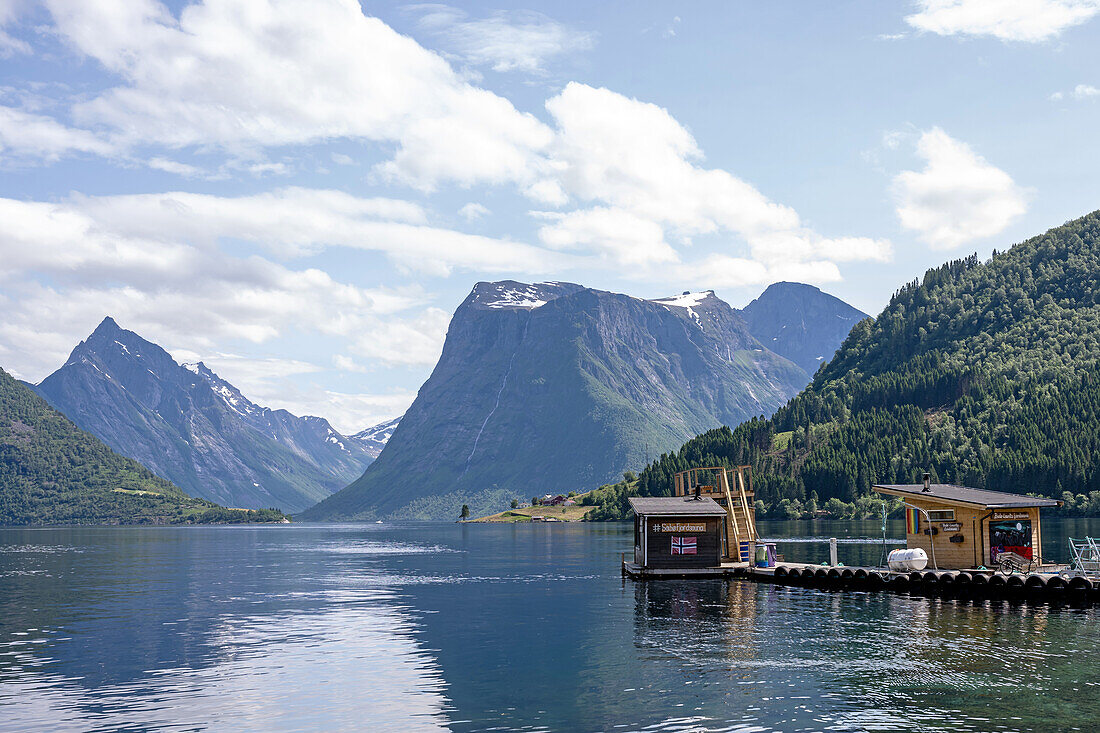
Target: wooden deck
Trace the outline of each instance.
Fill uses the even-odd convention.
[[[723,563],[719,566],[700,568],[643,568],[633,562],[624,561],[622,565],[622,572],[624,576],[640,580],[649,579],[692,578],[729,578],[747,575],[750,569],[749,563]]]
[[[982,597],[1024,598],[1051,601],[1066,600],[1100,602],[1100,579],[1062,573],[1066,566],[1044,566],[1037,572],[1004,574],[995,571],[974,569],[897,572],[884,568],[817,565],[801,563],[779,563],[773,568],[750,567],[748,563],[724,563],[718,567],[691,569],[664,569],[642,568],[632,562],[623,561],[622,575],[638,580],[722,578],[835,590],[867,591],[886,590],[924,595],[966,595]]]

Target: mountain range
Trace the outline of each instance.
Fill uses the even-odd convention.
[[[454,314],[439,362],[376,461],[354,483],[301,515],[307,519],[362,519],[384,516],[438,519],[454,516],[463,503],[476,513],[500,508],[508,499],[546,492],[592,488],[710,428],[773,413],[809,381],[808,370],[791,359],[801,359],[812,369],[831,356],[848,330],[863,314],[810,286],[778,283],[753,302],[750,319],[708,291],[650,300],[559,282],[531,284],[503,281],[478,283]]]
[[[668,493],[677,467],[701,463],[752,464],[759,511],[773,516],[804,517],[829,501],[837,512],[879,511],[868,495],[872,483],[914,483],[928,470],[934,481],[1060,498],[1067,514],[1092,515],[1100,504],[1100,384],[1100,212],[1095,212],[1014,246],[984,262],[973,256],[950,262],[901,287],[878,317],[857,323],[833,359],[817,372],[812,384],[769,419],[706,432],[646,467],[636,490],[653,495]],[[626,512],[623,498],[609,517]]]
[[[133,459],[193,495],[230,506],[249,508],[276,507],[291,513],[308,507],[354,480],[378,453],[379,435],[363,440],[342,436],[322,417],[302,417],[256,405],[202,363],[179,365],[163,348],[118,325],[108,316],[87,339],[75,347],[66,363],[35,387],[38,394],[82,429],[96,436],[120,454]]]
[[[0,368],[0,525],[87,524],[157,524],[270,521],[284,520],[282,514],[269,510],[245,511],[224,509],[212,502],[187,496],[184,492],[131,459],[119,455],[93,436],[81,430],[28,388]]]

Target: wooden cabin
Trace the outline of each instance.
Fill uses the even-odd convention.
[[[922,548],[929,556],[929,568],[935,567],[939,569],[958,569],[997,566],[1003,553],[1014,553],[1036,568],[1042,564],[1040,508],[1061,506],[1061,501],[945,484],[931,484],[926,476],[925,483],[904,485],[876,485],[872,488],[879,493],[901,497],[905,503],[906,536],[907,548]]]
[[[711,499],[704,497],[630,497],[629,501],[634,514],[634,564],[640,568],[701,568],[716,567],[721,564],[724,545],[724,520],[727,511]]]

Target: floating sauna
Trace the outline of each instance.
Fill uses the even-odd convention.
[[[634,554],[632,562],[623,561],[623,572],[634,577],[655,577],[675,575],[710,576],[730,575],[747,568],[756,540],[755,515],[751,487],[745,466],[728,472],[724,467],[699,467],[675,474],[674,497],[633,497],[628,500],[635,515]]]
[[[649,569],[717,568],[722,564],[724,540],[723,523],[726,511],[713,500],[705,497],[631,497],[629,501],[635,515],[635,533],[634,562],[637,567]]]

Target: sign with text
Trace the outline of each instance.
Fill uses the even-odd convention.
[[[940,524],[940,528],[945,532],[956,532],[961,530],[961,523],[957,522],[944,522]]]
[[[1028,512],[1014,511],[1005,511],[1003,512],[994,512],[993,519],[998,520],[1025,520],[1030,519],[1030,515]]]
[[[652,525],[652,531],[660,533],[702,533],[707,532],[706,524],[701,522],[697,523],[691,522],[665,522]]]

